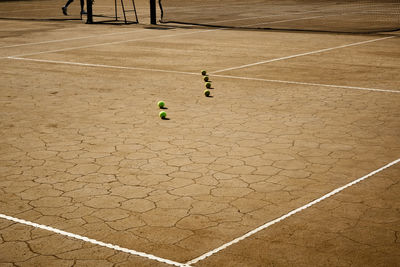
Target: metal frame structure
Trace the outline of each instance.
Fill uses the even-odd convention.
[[[124,23],[127,24],[135,24],[139,23],[139,22],[136,9],[135,1],[131,0],[132,2],[133,9],[129,10],[126,10],[125,7],[124,0],[120,0],[120,2],[124,19]],[[88,24],[97,23],[93,21],[93,18],[97,16],[93,14],[93,0],[87,0],[87,19],[86,23]],[[119,21],[118,12],[118,0],[114,0],[114,9],[115,13],[114,20],[109,20],[100,22],[98,23],[112,22],[117,22]],[[128,21],[126,14],[128,12],[134,12],[135,16],[135,21]]]

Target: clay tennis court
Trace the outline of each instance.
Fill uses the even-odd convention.
[[[140,23],[128,25],[86,24],[80,20],[41,21],[12,19],[0,20],[0,266],[398,266],[400,260],[400,31],[369,34],[328,33],[305,31],[279,31],[247,30],[168,24],[150,25],[148,1],[135,1]],[[204,97],[203,69],[209,73],[212,84],[211,97]],[[168,120],[160,120],[157,103],[165,100]],[[94,8],[107,10],[114,5],[113,1],[96,0]]]

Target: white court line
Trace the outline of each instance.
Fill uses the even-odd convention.
[[[329,48],[317,50],[299,54],[272,59],[258,62],[229,68],[218,70],[211,73],[212,74],[223,72],[231,70],[235,70],[254,66],[263,64],[268,63],[284,60],[298,57],[310,55],[338,49],[350,47],[368,43],[375,42],[392,38],[394,38],[397,36],[390,36],[386,37],[370,40],[353,43],[350,44],[337,46]]]
[[[95,67],[108,68],[119,69],[132,70],[149,71],[156,72],[173,73],[177,74],[196,75],[200,75],[197,73],[185,72],[168,70],[154,69],[143,68],[137,67],[126,67],[122,66],[106,65],[102,64],[82,63],[77,62],[59,61],[50,60],[34,59],[29,58],[11,57],[7,57],[10,59],[21,60],[38,62],[49,63],[60,64],[73,65],[82,66]]]
[[[267,22],[254,24],[246,25],[242,26],[244,27],[248,27],[260,25],[271,24],[275,24],[285,22],[296,21],[303,20],[316,19],[314,18],[328,17],[326,16],[314,16],[312,17],[307,17],[292,19],[288,19],[277,21]]]
[[[203,30],[191,32],[180,33],[176,34],[172,34],[157,36],[147,37],[141,38],[131,39],[120,41],[109,42],[90,45],[86,45],[82,46],[72,47],[61,49],[51,50],[39,52],[31,53],[16,55],[6,57],[4,58],[16,57],[20,57],[37,55],[51,53],[67,51],[79,49],[96,47],[100,46],[118,44],[131,42],[147,40],[162,38],[174,37],[179,36],[188,35],[207,32],[217,31],[219,29],[210,29],[208,30]]]
[[[126,34],[139,32],[144,31],[148,31],[148,29],[143,29],[139,30],[130,31],[115,33],[103,34],[93,35],[81,37],[68,38],[64,39],[58,39],[46,41],[36,42],[20,44],[5,46],[0,47],[0,49],[5,48],[10,48],[17,47],[34,45],[52,43],[61,42],[75,40],[93,38],[107,36],[117,35],[122,34]]]
[[[202,12],[205,8],[213,8],[226,7],[226,4],[212,4],[214,5],[206,4],[202,4],[204,5],[184,6],[175,6],[167,7],[163,6],[164,13],[170,10],[189,11],[195,11],[196,8],[200,8]],[[230,6],[241,6],[244,4],[233,4]],[[248,4],[252,4],[252,2],[248,3]]]
[[[396,93],[400,93],[400,90],[382,89],[375,88],[359,87],[352,86],[336,85],[322,84],[316,83],[300,82],[292,81],[276,80],[272,79],[252,78],[238,76],[224,75],[215,74],[217,75],[213,75],[213,77],[229,78],[234,79],[250,80],[255,81],[259,81],[277,83],[293,84],[300,85],[315,86],[322,87],[337,88],[346,89],[361,90],[370,91],[383,92]]]
[[[343,186],[336,189],[321,197],[288,213],[257,228],[221,246],[198,257],[187,262],[187,264],[194,264],[209,257],[214,254],[226,248],[255,234],[260,231],[265,229],[279,222],[284,220],[289,217],[310,207],[352,186],[390,167],[400,162],[400,158],[374,171]]]
[[[279,17],[287,15],[293,15],[293,16],[297,15],[301,15],[311,13],[321,12],[319,11],[309,11],[307,12],[301,12],[290,14],[272,14],[264,16],[256,17],[248,17],[239,19],[235,19],[216,21],[212,21],[209,23],[217,23],[230,22],[247,20],[251,20],[263,18],[267,18],[279,16]],[[246,27],[251,26],[253,25],[244,25],[240,27]],[[226,28],[222,28],[220,29],[224,29]],[[256,25],[258,24],[253,24]],[[207,23],[206,21],[205,23]]]
[[[0,214],[0,218],[30,226],[41,229],[56,233],[61,235],[69,237],[86,242],[119,251],[137,256],[146,258],[171,265],[182,267],[188,267],[191,265],[176,262],[174,261],[162,258],[149,254],[125,248],[119,246],[89,238],[84,236],[79,235],[64,231],[59,229],[44,225],[9,216],[8,215]]]
[[[139,67],[129,67],[110,65],[101,64],[83,63],[78,62],[58,61],[41,59],[37,59],[14,57],[8,57],[9,59],[47,63],[60,64],[80,66],[91,67],[96,67],[116,69],[133,70],[154,72],[169,73],[187,75],[193,75],[198,76],[198,73],[178,71],[168,70],[143,68]],[[217,74],[212,77],[216,77],[232,79],[248,80],[274,83],[278,83],[291,84],[312,86],[333,88],[346,89],[358,90],[371,91],[381,92],[396,93],[400,93],[400,90],[381,89],[375,88],[358,87],[348,86],[335,85],[312,83],[291,81],[275,80],[271,79],[253,78],[236,76],[224,75]]]
[[[18,12],[18,13],[29,12],[36,11],[49,10],[53,10],[56,8],[52,7],[53,8],[48,7],[50,8],[43,8],[31,9],[21,10],[21,9],[5,11],[0,11],[0,14],[6,14]]]

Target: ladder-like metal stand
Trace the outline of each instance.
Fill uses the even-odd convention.
[[[127,10],[125,9],[124,0],[120,0],[122,9],[123,17],[124,15],[124,20],[125,24],[139,23],[136,9],[135,2],[134,0],[130,0],[132,1],[132,5],[133,9]],[[127,18],[126,13],[129,12],[134,12],[135,16],[135,21],[128,21]],[[118,12],[117,1],[119,0],[115,0],[115,20],[118,21]]]
[[[110,23],[114,22],[118,23],[119,22],[118,11],[118,1],[120,1],[121,6],[125,24],[135,24],[139,23],[139,22],[136,9],[135,2],[134,0],[129,0],[127,1],[132,1],[132,8],[134,9],[125,9],[126,5],[124,4],[124,0],[114,0],[114,16],[110,14],[111,15],[97,15],[93,14],[93,6],[94,0],[86,0],[87,2],[87,19],[86,23],[90,24],[95,23]],[[135,21],[129,21],[127,18],[127,14],[125,14],[129,12],[134,12],[135,17]],[[98,21],[94,22],[93,19],[95,17],[108,18],[112,20],[105,20],[97,22]]]

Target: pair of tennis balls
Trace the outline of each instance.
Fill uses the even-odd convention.
[[[165,119],[167,115],[168,114],[164,111],[161,111],[159,114],[159,115],[161,119]],[[157,104],[160,109],[164,108],[165,106],[165,102],[163,101],[159,101]]]
[[[204,78],[206,88],[208,88],[204,91],[204,95],[207,97],[211,96],[210,95],[210,91],[208,89],[212,88],[211,87],[211,82],[209,82],[209,76],[207,76],[207,72],[204,70],[202,70],[201,73],[204,76],[203,80]]]

